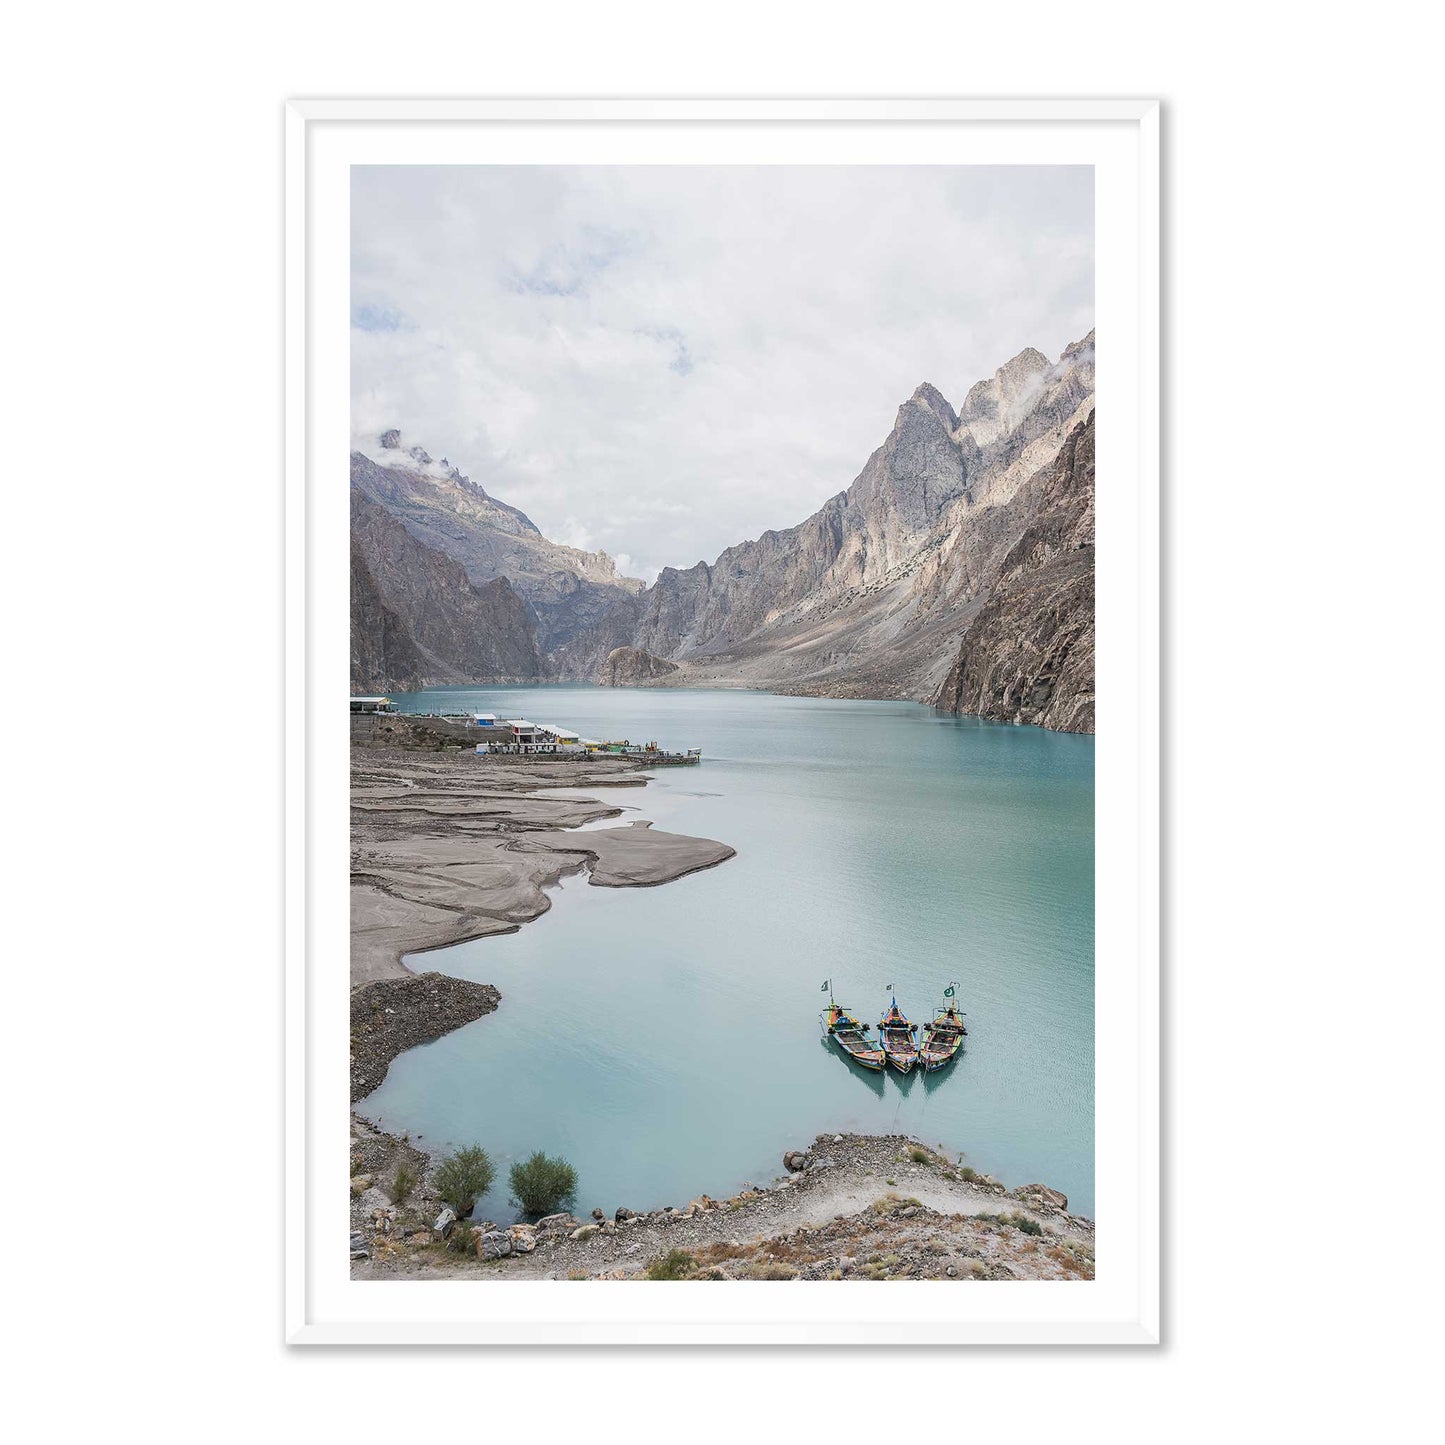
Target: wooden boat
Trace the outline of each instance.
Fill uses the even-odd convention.
[[[885,1056],[882,1049],[877,1047],[868,1039],[866,1026],[830,998],[830,1004],[821,1016],[824,1032],[846,1056],[859,1065],[870,1070],[882,1070],[885,1066]]]
[[[909,1021],[899,1008],[894,996],[889,1010],[879,1022],[880,1040],[888,1062],[906,1076],[920,1057],[916,1038],[917,1026]]]
[[[953,1001],[956,985],[951,985],[945,992],[946,1003],[937,1013],[933,1021],[924,1027],[922,1043],[919,1052],[919,1062],[924,1071],[929,1072],[941,1069],[955,1058],[967,1033],[963,1022],[964,1016]]]

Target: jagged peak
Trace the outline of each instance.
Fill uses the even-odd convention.
[[[950,432],[958,426],[958,418],[952,406],[938,388],[928,382],[923,382],[917,387],[906,405],[930,411]]]

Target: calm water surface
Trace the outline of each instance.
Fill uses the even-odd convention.
[[[1037,1180],[1065,1190],[1075,1211],[1093,1215],[1093,739],[943,716],[916,704],[791,698],[749,692],[616,689],[572,686],[432,690],[395,699],[405,711],[488,711],[571,727],[584,735],[705,749],[701,767],[659,770],[647,787],[580,790],[628,810],[601,828],[634,819],[730,843],[739,855],[716,868],[652,889],[603,889],[571,877],[553,893],[551,911],[516,932],[409,958],[410,964],[497,985],[504,999],[498,1012],[398,1058],[363,1112],[437,1150],[480,1141],[498,1163],[499,1183],[477,1214],[508,1220],[506,1167],[537,1148],[566,1156],[579,1170],[578,1209],[654,1208],[775,1178],[783,1151],[826,1131],[904,1132],[951,1149],[1011,1185]],[[915,1022],[930,1018],[947,982],[956,978],[971,1030],[964,1055],[939,1075],[864,1072],[819,1039],[820,983],[831,976],[838,999],[873,1026],[888,1004],[888,983]]]

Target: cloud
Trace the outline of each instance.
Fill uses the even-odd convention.
[[[353,426],[358,437],[392,427],[530,515],[548,536],[585,536],[649,577],[664,565],[688,566],[768,528],[791,526],[849,483],[890,429],[897,406],[927,379],[958,405],[970,386],[1030,344],[1052,357],[1093,328],[1093,183],[1088,167],[394,167],[353,169],[352,326]]]

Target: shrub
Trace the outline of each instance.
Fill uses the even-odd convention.
[[[974,1182],[978,1181],[980,1177],[977,1172],[971,1166],[961,1166],[958,1172],[961,1178],[968,1182]]]
[[[689,1252],[678,1249],[671,1249],[666,1255],[660,1256],[649,1263],[644,1272],[644,1278],[651,1280],[682,1280],[689,1276],[695,1264],[694,1258]]]
[[[446,1239],[446,1246],[449,1250],[466,1254],[474,1253],[476,1231],[473,1225],[463,1220],[458,1220],[453,1226]]]
[[[515,1203],[525,1212],[540,1215],[556,1212],[574,1202],[577,1185],[576,1170],[561,1157],[550,1157],[539,1151],[512,1166],[509,1175]]]
[[[404,1203],[413,1190],[417,1182],[415,1177],[404,1164],[397,1167],[391,1191],[391,1200],[398,1205]]]
[[[923,1165],[931,1165],[934,1161],[933,1155],[926,1149],[916,1146],[909,1149],[908,1156],[913,1163]]]
[[[494,1168],[487,1153],[477,1145],[457,1151],[442,1161],[435,1171],[435,1182],[438,1195],[463,1218],[470,1213],[478,1198],[490,1189],[494,1176]]]
[[[984,1220],[1007,1227],[1013,1227],[1028,1235],[1041,1236],[1044,1232],[1040,1225],[1030,1217],[1015,1213],[1006,1214],[988,1213],[981,1213],[972,1217],[978,1220]]]

